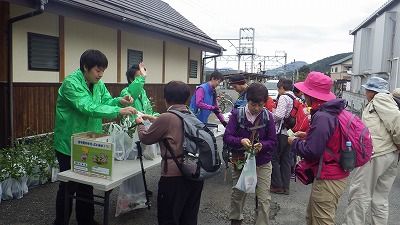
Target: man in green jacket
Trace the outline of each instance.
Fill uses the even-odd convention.
[[[123,108],[124,105],[130,104],[134,101],[131,96],[127,95],[123,97],[112,98],[101,79],[105,70],[108,65],[108,61],[105,55],[101,51],[91,49],[86,51],[81,55],[80,62],[80,68],[66,77],[58,91],[58,96],[56,104],[56,110],[54,134],[54,146],[59,164],[60,168],[60,172],[65,171],[70,169],[71,155],[71,135],[78,133],[90,131],[102,133],[102,118],[115,118],[121,115],[131,115],[138,112],[132,107],[127,107]],[[76,200],[76,218],[79,225],[87,225],[98,224],[94,220],[94,204]],[[56,200],[56,218],[53,224],[64,224],[64,219],[69,220],[72,209],[72,198],[70,204],[69,214],[65,215],[64,210],[65,192],[66,182],[60,182]],[[93,201],[93,186],[75,183],[73,187],[70,194],[76,193],[77,197],[81,197],[87,198]]]
[[[134,99],[133,106],[135,108],[140,112],[144,114],[141,118],[147,119],[151,122],[155,121],[155,118],[159,116],[159,113],[153,111],[151,103],[148,97],[144,88],[145,80],[147,76],[147,72],[144,66],[143,62],[133,65],[126,73],[128,83],[128,87],[124,88],[121,92],[120,96],[130,95]],[[132,116],[131,120],[133,123],[136,116]]]

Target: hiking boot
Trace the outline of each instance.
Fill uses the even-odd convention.
[[[283,194],[284,192],[283,193],[283,188],[275,187],[271,187],[270,189],[270,193]]]
[[[242,220],[231,220],[231,225],[241,225],[242,224]]]
[[[283,190],[283,194],[285,195],[289,195],[290,194],[290,190],[285,188]]]

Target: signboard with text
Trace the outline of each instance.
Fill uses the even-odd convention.
[[[75,134],[71,137],[71,171],[82,174],[86,175],[99,177],[108,179],[112,179],[113,167],[114,162],[113,151],[116,146],[112,143],[104,141],[109,140],[108,136],[91,132],[87,133]]]

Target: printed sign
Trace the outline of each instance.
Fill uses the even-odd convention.
[[[103,178],[112,179],[113,167],[114,162],[113,151],[115,147],[113,143],[101,141],[97,138],[92,138],[89,136],[85,137],[84,133],[73,135],[71,138],[71,167],[73,172],[84,174],[84,175],[95,176]],[[101,140],[105,140],[103,136]],[[93,133],[91,133],[93,137]]]

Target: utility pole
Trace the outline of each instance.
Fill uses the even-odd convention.
[[[238,71],[240,67],[240,60],[242,56],[250,56],[251,58],[251,63],[250,67],[251,69],[251,73],[253,73],[254,55],[254,43],[255,29],[253,28],[240,28],[239,33],[239,48],[237,53],[238,57]]]

